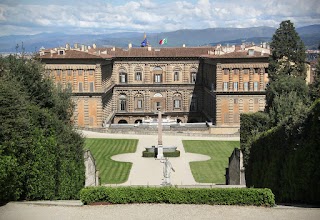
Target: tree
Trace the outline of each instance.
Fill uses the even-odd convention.
[[[268,76],[270,81],[276,81],[279,76],[286,75],[290,75],[290,76],[306,78],[306,72],[305,61],[306,57],[304,45],[298,34],[295,30],[293,23],[288,20],[282,22],[281,23],[279,28],[278,28],[273,36],[272,41],[270,45],[271,49],[271,55],[269,58]]]
[[[305,81],[306,76],[305,59],[306,58],[304,46],[293,25],[290,21],[283,21],[273,36],[271,44],[270,44],[272,53],[269,59],[268,75],[269,77],[269,85],[266,90],[266,112],[269,113],[270,118],[274,126],[280,123],[284,122],[290,118],[294,121],[298,121],[300,116],[306,113],[309,103],[310,105],[308,87]]]
[[[56,89],[54,85],[49,78],[44,77],[44,69],[41,63],[34,60],[28,60],[14,56],[10,56],[5,58],[0,58],[0,119],[1,123],[0,132],[0,201],[6,201],[22,199],[34,200],[35,199],[71,199],[78,198],[80,189],[84,186],[84,182],[83,139],[73,128],[71,123],[72,105],[70,94],[60,90]]]

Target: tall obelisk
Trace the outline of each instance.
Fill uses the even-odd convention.
[[[162,118],[161,107],[159,107],[158,112],[158,140],[157,153],[158,151],[157,155],[157,159],[162,159],[164,157],[163,153],[162,136]]]

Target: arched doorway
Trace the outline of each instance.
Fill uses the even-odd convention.
[[[182,123],[182,120],[181,119],[177,119],[177,123],[181,123],[180,122]]]
[[[139,119],[135,121],[135,124],[140,123],[142,123],[142,121],[143,120]]]
[[[122,119],[123,120],[119,120],[118,123],[119,124],[128,124],[128,122],[126,120]]]

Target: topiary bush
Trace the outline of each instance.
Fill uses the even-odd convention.
[[[83,204],[92,204],[96,202],[104,202],[114,204],[143,203],[158,203],[181,204],[198,204],[221,205],[244,205],[267,206],[274,206],[275,202],[274,195],[270,189],[239,188],[186,188],[164,187],[92,187],[88,187],[81,190],[80,194],[80,198]]]
[[[181,151],[177,150],[174,152],[163,152],[164,157],[180,157],[180,152]],[[142,157],[156,157],[156,153],[154,152],[149,152],[145,150],[145,151],[142,152]]]

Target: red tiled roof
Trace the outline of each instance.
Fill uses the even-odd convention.
[[[39,57],[42,59],[101,59],[102,57],[97,55],[91,54],[83,51],[71,50],[65,50],[64,55],[60,55],[57,51],[57,53],[46,53],[43,55]]]
[[[128,49],[116,48],[97,48],[95,49],[96,51],[100,50],[101,57],[106,55],[102,53],[106,51],[107,51],[106,54],[113,57],[127,57],[125,58],[132,57],[199,57],[202,55],[208,54],[208,51],[214,52],[214,47],[190,47],[168,48],[151,48],[149,51],[147,47],[142,47],[140,48],[132,48]]]

